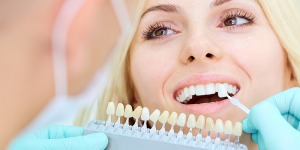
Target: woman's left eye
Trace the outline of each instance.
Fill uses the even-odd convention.
[[[231,17],[233,18],[229,18],[224,21],[224,26],[232,26],[245,24],[250,22],[249,21],[245,19],[237,17]]]
[[[174,34],[175,32],[173,30],[166,28],[162,29],[159,29],[155,31],[154,31],[152,36],[155,37],[159,37],[164,36],[170,34]]]

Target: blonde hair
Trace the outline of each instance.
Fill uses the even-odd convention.
[[[288,61],[293,71],[293,75],[299,86],[300,84],[300,75],[300,19],[300,11],[299,5],[296,0],[257,0],[265,14],[265,15],[271,26],[277,35],[282,45],[286,52]],[[122,103],[125,105],[130,103],[133,98],[133,94],[134,88],[131,81],[129,59],[129,51],[132,40],[138,27],[144,6],[145,0],[140,0],[137,10],[136,17],[133,23],[133,27],[121,46],[116,53],[112,66],[111,75],[109,79],[106,87],[104,91],[101,99],[99,99],[98,106],[97,114],[95,119],[102,120],[107,120],[106,109],[107,104],[111,101],[115,103],[115,104]],[[87,120],[90,113],[89,108],[85,108],[76,120],[74,125],[80,126],[84,126],[90,120]]]

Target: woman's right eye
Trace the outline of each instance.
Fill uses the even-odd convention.
[[[162,28],[164,29],[159,29],[153,32],[152,36],[154,37],[158,37],[165,36],[169,34],[173,34],[176,32],[172,30],[167,28]]]

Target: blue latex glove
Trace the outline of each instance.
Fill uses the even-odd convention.
[[[105,149],[108,143],[108,138],[104,133],[100,133],[90,134],[83,137],[83,133],[84,127],[60,126],[50,126],[32,134],[26,135],[15,140],[10,146],[9,150],[21,150],[19,149],[26,150],[101,150]]]
[[[243,131],[247,133],[252,133],[252,137],[253,141],[257,143],[260,150],[300,150],[300,128],[299,124],[300,114],[300,88],[292,88],[271,97],[266,100],[259,103],[253,107],[252,107],[248,116],[242,123],[243,127]]]

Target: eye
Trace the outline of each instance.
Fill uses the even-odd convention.
[[[154,37],[158,37],[163,36],[170,34],[174,34],[175,32],[173,30],[165,28],[161,29],[159,29],[155,31],[154,31],[152,36]]]
[[[232,26],[245,24],[250,22],[249,21],[245,19],[236,17],[231,17],[233,18],[229,18],[224,21],[224,26]]]

